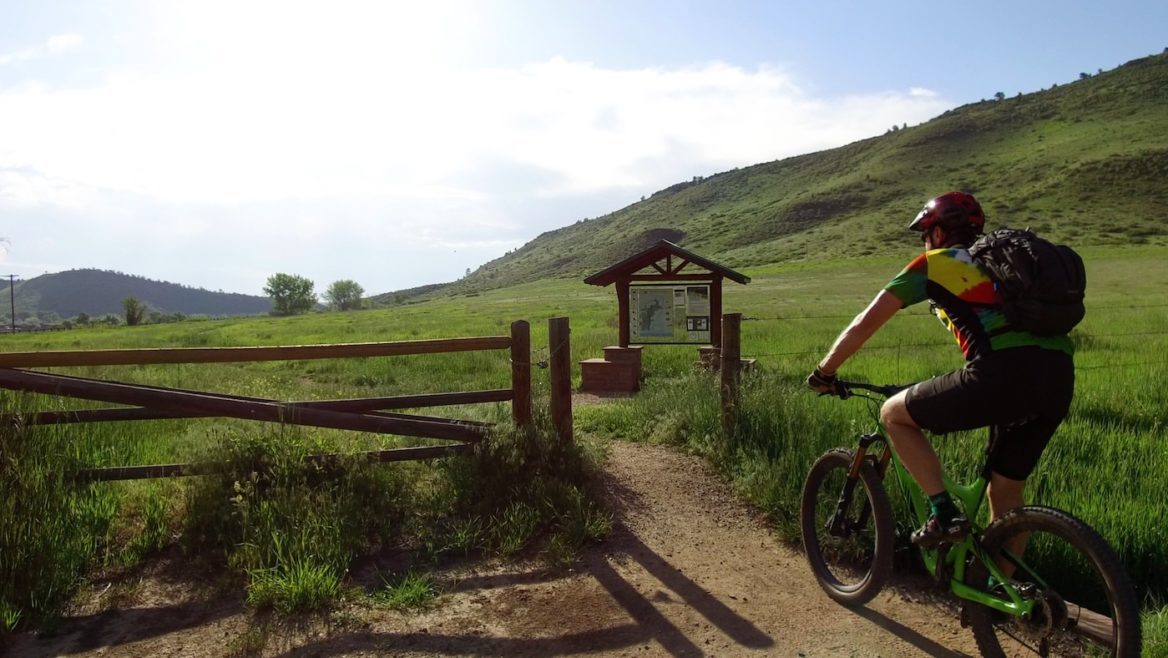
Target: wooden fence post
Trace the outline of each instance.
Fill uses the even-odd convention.
[[[511,344],[512,388],[513,395],[512,404],[513,420],[518,427],[528,429],[532,424],[531,371],[530,331],[529,322],[520,320],[511,323]]]
[[[549,352],[550,371],[549,376],[551,389],[550,406],[553,426],[560,440],[566,442],[573,441],[573,426],[571,390],[571,360],[569,319],[565,317],[549,319]]]
[[[729,438],[734,432],[736,409],[738,400],[738,385],[741,366],[740,361],[740,331],[741,313],[731,313],[723,315],[722,322],[720,361],[721,391],[721,419],[723,432]]]

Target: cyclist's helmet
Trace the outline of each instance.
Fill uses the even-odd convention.
[[[968,227],[973,229],[978,235],[982,232],[985,222],[985,218],[982,208],[973,195],[956,191],[941,195],[929,201],[910,224],[909,229],[923,232],[937,225],[947,230],[951,230]]]

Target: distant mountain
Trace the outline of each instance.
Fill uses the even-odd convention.
[[[78,269],[59,273],[47,274],[17,283],[15,290],[17,313],[45,314],[55,313],[64,319],[85,313],[93,317],[112,313],[121,316],[124,311],[122,301],[131,296],[146,304],[150,310],[171,314],[222,316],[263,314],[271,310],[271,300],[266,297],[209,291],[117,272],[92,269]],[[7,317],[7,307],[0,310]]]
[[[720,173],[675,184],[621,210],[552,230],[444,288],[440,294],[466,293],[555,277],[586,277],[664,238],[730,267],[739,268],[779,262],[880,254],[907,254],[915,247],[904,229],[929,197],[954,189],[976,193],[987,211],[989,224],[1034,228],[1053,238],[1081,245],[1142,243],[1168,246],[1168,57],[1167,53],[1144,58],[1043,91],[1009,97],[990,88],[986,100],[954,109],[918,126],[894,126],[884,135],[833,149]]]

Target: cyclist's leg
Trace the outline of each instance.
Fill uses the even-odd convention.
[[[989,493],[992,518],[997,519],[1013,508],[1024,504],[1022,494],[1025,482],[1036,467],[1044,450],[1069,411],[1074,389],[1074,371],[1071,357],[1060,352],[1036,349],[1019,351],[1017,360],[1021,366],[1018,379],[1023,381],[1030,394],[1026,396],[1027,407],[1015,417],[998,417],[990,429],[987,456],[992,475]]]
[[[903,391],[887,401],[882,408],[881,417],[892,445],[903,464],[929,499],[931,512],[924,525],[913,533],[911,539],[913,543],[928,548],[947,542],[956,541],[966,536],[970,525],[944,486],[940,461],[931,444],[907,407],[908,391]]]
[[[1024,504],[1024,496],[1025,480],[1015,480],[993,471],[988,487],[988,495],[990,508],[991,522],[996,520],[1007,512]]]
[[[988,487],[988,496],[990,508],[990,522],[994,521],[1011,510],[1024,505],[1024,496],[1025,480],[1014,480],[993,471]],[[1010,539],[1004,547],[1013,555],[1020,555],[1024,553],[1028,534],[1019,534]],[[1010,561],[1004,558],[1000,558],[996,561],[998,567],[1006,577],[1012,576],[1016,566]]]
[[[920,427],[908,412],[905,400],[907,391],[902,391],[884,402],[881,411],[881,419],[895,451],[903,464],[928,497],[944,492],[941,463],[934,449]]]
[[[934,495],[944,491],[941,464],[929,440],[924,436],[923,429],[936,434],[986,425],[981,421],[982,405],[976,395],[980,377],[969,367],[941,375],[915,385],[888,399],[882,407],[881,418],[893,446],[904,465],[927,495]]]
[[[1025,505],[1024,492],[1026,480],[1033,471],[1051,438],[1066,415],[1072,391],[1060,389],[1051,376],[1046,383],[1048,391],[1034,400],[1036,412],[1027,417],[1008,424],[991,426],[987,457],[992,472],[987,493],[990,505],[991,523],[1013,509]],[[1018,533],[1010,538],[1004,546],[1011,554],[1022,555],[1025,550],[1029,533]],[[1013,574],[1014,565],[1003,559],[998,559],[998,566],[1007,577]],[[1064,379],[1062,389],[1072,386]]]

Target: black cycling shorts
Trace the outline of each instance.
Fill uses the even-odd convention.
[[[1025,480],[1032,472],[1051,437],[1068,412],[1074,389],[1074,369],[1072,356],[1060,351],[1033,347],[1020,347],[1002,350],[975,359],[959,370],[941,375],[912,386],[906,394],[906,409],[919,426],[936,434],[985,427],[990,427],[988,452],[989,464],[994,472],[1013,480]]]

